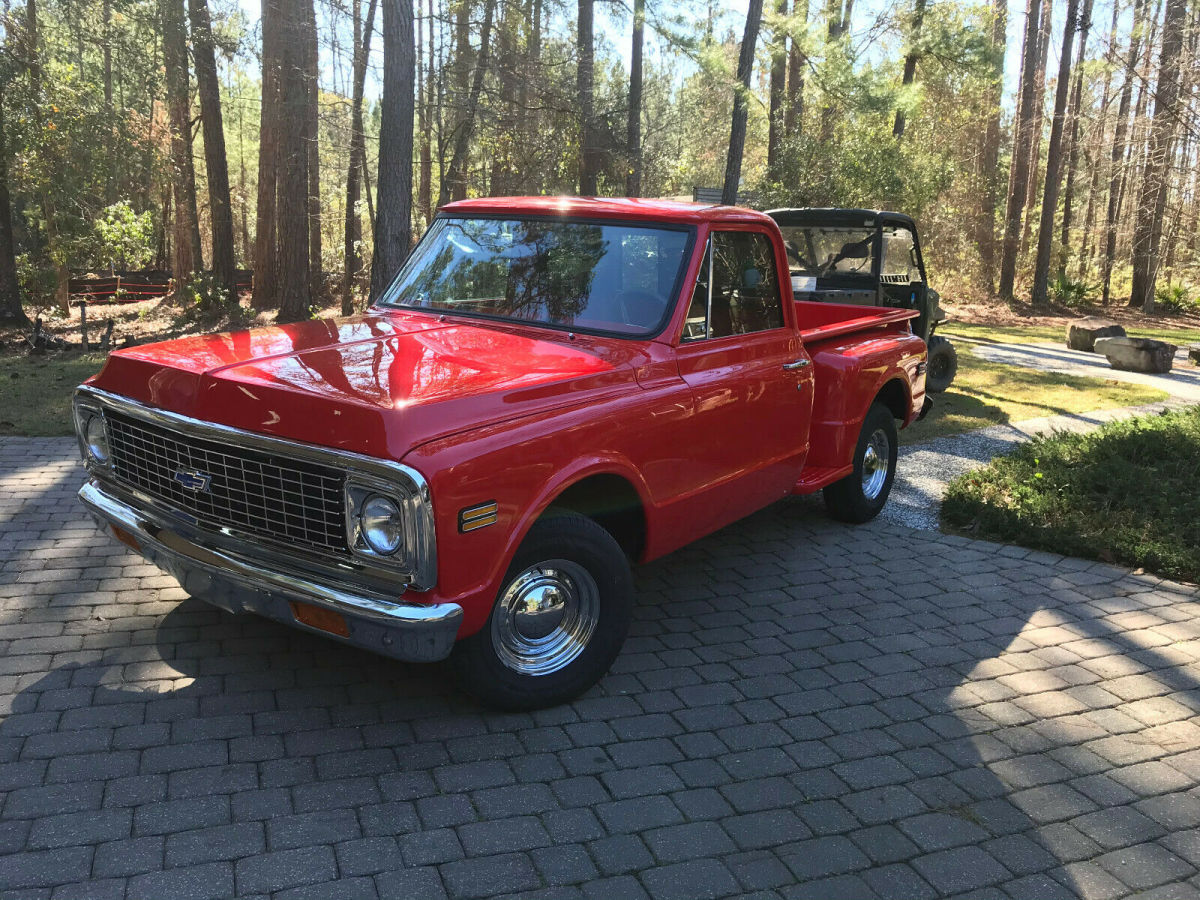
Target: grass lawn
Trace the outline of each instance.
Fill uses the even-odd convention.
[[[1168,395],[1159,389],[1119,381],[1046,372],[988,361],[975,356],[965,345],[960,345],[958,374],[950,389],[934,398],[934,407],[926,418],[901,432],[901,444],[911,444],[994,425],[1059,414],[1067,414],[1152,403],[1166,399]]]
[[[69,355],[32,356],[0,356],[0,435],[54,436],[74,433],[71,418],[71,399],[75,387],[101,367],[106,357],[103,353],[73,353]]]
[[[1125,565],[1192,582],[1200,582],[1200,493],[1195,489],[1200,472],[1200,406],[1185,410],[1115,422],[1087,434],[1057,434],[1020,445],[1012,455],[998,458],[985,468],[962,476],[949,486],[942,508],[942,521],[949,529],[972,536]]]
[[[950,339],[957,336],[986,341],[1013,343],[1035,343],[1050,342],[1065,345],[1067,329],[1065,325],[1003,325],[977,324],[957,321],[948,323],[937,331]],[[1200,330],[1181,328],[1164,328],[1156,324],[1148,327],[1128,323],[1124,326],[1129,336],[1151,338],[1165,341],[1184,347],[1193,343],[1200,343]]]

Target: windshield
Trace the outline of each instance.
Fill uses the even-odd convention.
[[[676,296],[691,237],[691,230],[561,220],[442,217],[436,220],[381,301],[385,305],[516,320],[577,329],[641,336],[657,333],[667,317],[671,300]]]
[[[874,271],[875,228],[818,226],[789,226],[781,228],[784,239],[790,268],[793,275],[827,278],[841,276],[872,276]]]

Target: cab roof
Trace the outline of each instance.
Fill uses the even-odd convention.
[[[503,214],[628,220],[641,219],[652,221],[685,224],[723,222],[773,224],[771,219],[763,213],[740,207],[664,200],[635,198],[559,197],[528,196],[479,198],[452,202],[440,208],[438,212],[456,215],[475,213],[492,216]]]
[[[785,208],[768,210],[766,214],[782,226],[800,226],[805,225],[839,227],[868,227],[893,225],[915,230],[915,221],[906,214],[894,211],[851,208],[824,208],[807,207],[803,208]]]

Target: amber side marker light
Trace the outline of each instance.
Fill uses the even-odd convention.
[[[290,606],[294,616],[297,621],[308,626],[342,637],[349,637],[349,628],[346,619],[340,614],[331,610],[298,601],[291,601]]]
[[[498,516],[498,505],[496,501],[492,501],[463,509],[459,512],[459,532],[466,533],[484,527],[495,524]]]
[[[135,551],[140,553],[142,549],[139,542],[133,534],[115,525],[110,525],[111,530],[115,538]]]

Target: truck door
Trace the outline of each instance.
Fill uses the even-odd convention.
[[[753,230],[713,231],[693,293],[678,354],[679,372],[693,392],[695,413],[688,432],[690,477],[685,480],[708,496],[704,508],[729,522],[786,494],[797,481],[808,450],[808,432],[813,396],[813,378],[808,356],[785,308],[774,243],[767,233]]]

